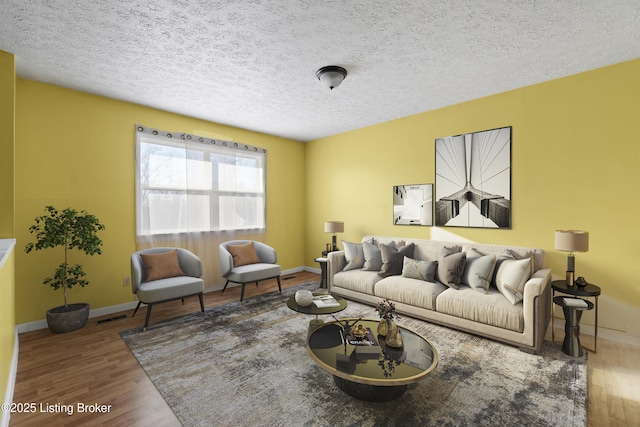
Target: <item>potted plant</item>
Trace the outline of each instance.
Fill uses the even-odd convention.
[[[51,206],[46,206],[45,210],[47,214],[35,218],[35,224],[29,227],[29,232],[35,235],[36,241],[26,245],[25,249],[26,253],[47,248],[63,247],[64,258],[52,277],[45,278],[43,284],[51,286],[54,290],[63,289],[64,305],[53,308],[47,311],[47,323],[51,331],[55,333],[61,333],[68,332],[82,328],[87,322],[89,314],[89,304],[85,303],[67,304],[67,290],[77,286],[83,287],[89,284],[82,266],[78,264],[73,265],[69,264],[69,254],[72,249],[76,248],[88,255],[101,254],[102,240],[97,236],[97,232],[105,228],[95,216],[83,211],[79,212],[71,208],[66,208],[62,212]]]

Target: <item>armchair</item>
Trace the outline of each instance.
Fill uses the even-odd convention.
[[[132,292],[136,295],[139,301],[133,313],[132,318],[142,303],[148,305],[144,327],[145,333],[148,326],[153,304],[181,299],[184,304],[184,297],[199,296],[201,310],[204,314],[203,294],[204,290],[204,282],[200,277],[202,273],[202,262],[194,253],[182,248],[164,248],[151,248],[132,253],[131,261]]]
[[[222,293],[230,282],[238,283],[242,285],[240,301],[242,303],[244,296],[245,287],[246,283],[255,282],[257,287],[259,281],[276,278],[280,293],[282,293],[280,277],[281,273],[281,266],[276,264],[277,260],[277,254],[275,249],[261,242],[248,240],[235,240],[219,244],[219,251],[221,272],[226,281]]]

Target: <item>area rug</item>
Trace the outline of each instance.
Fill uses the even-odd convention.
[[[586,426],[587,357],[575,358],[564,355],[558,343],[545,342],[541,355],[530,355],[510,346],[406,317],[397,321],[427,337],[439,351],[439,364],[433,372],[420,382],[410,385],[405,394],[395,401],[380,403],[361,401],[344,394],[334,383],[331,375],[317,366],[308,355],[305,344],[310,316],[294,312],[286,306],[285,301],[299,289],[317,289],[317,283],[312,283],[249,299],[242,305],[235,303],[207,310],[205,315],[196,313],[153,325],[143,334],[140,328],[123,332],[121,336],[180,421],[186,426],[508,426],[516,425],[537,426]],[[377,317],[372,307],[350,301],[339,317]]]

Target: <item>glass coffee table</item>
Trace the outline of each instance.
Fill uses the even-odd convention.
[[[360,342],[343,339],[341,326],[335,321],[324,324],[309,335],[307,342],[307,349],[312,359],[322,368],[334,376],[334,381],[339,388],[346,393],[361,400],[381,402],[396,399],[404,393],[408,385],[424,378],[435,369],[438,363],[438,353],[434,346],[426,339],[417,333],[405,327],[398,326],[404,343],[403,348],[394,348],[386,346],[383,337],[377,335],[378,320],[362,319],[358,323],[368,329],[370,339]],[[347,319],[352,322],[358,319]]]

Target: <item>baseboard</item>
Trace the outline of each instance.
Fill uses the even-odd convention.
[[[15,384],[17,373],[18,362],[19,352],[19,340],[17,328],[16,328],[14,333],[15,333],[14,347],[12,357],[12,359],[5,396],[4,403],[7,404],[11,404],[13,401],[13,396],[15,388]],[[0,427],[8,427],[9,425],[11,411],[1,411],[2,415],[0,419]]]
[[[89,318],[94,318],[129,310],[133,310],[137,306],[137,301],[131,301],[131,302],[90,310]],[[21,324],[16,326],[17,333],[23,333],[48,328],[46,319]]]
[[[89,318],[99,317],[124,311],[136,309],[137,301],[131,301],[131,302],[90,310]],[[23,333],[48,328],[46,318],[41,320],[21,324],[16,326],[17,333]],[[320,274],[320,270],[307,267],[296,267],[298,268],[289,269],[282,271],[282,275],[286,275],[293,274],[304,271],[308,271]],[[205,289],[205,293],[222,290],[223,284]],[[229,287],[240,286],[237,284],[230,284]]]
[[[635,337],[623,332],[598,326],[598,338],[608,339],[622,344],[640,347],[640,337]],[[595,325],[580,325],[580,334],[591,337],[591,338],[595,337]],[[553,324],[556,331],[559,329],[563,331],[565,326],[565,321],[561,318],[555,318]],[[558,333],[556,333],[556,339],[558,338]],[[559,333],[561,336],[563,332]]]

